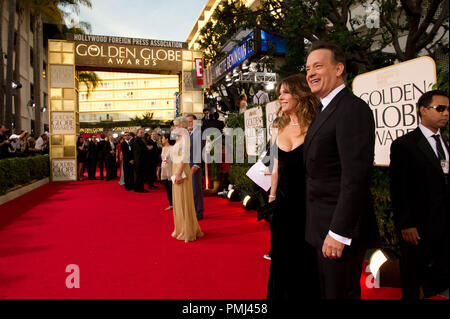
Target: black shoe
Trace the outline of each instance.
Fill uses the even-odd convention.
[[[149,189],[158,189],[158,187],[156,186],[153,186],[149,187]]]

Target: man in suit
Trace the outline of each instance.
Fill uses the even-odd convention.
[[[157,189],[157,186],[154,185],[156,179],[156,175],[157,165],[159,161],[161,150],[158,146],[157,141],[157,133],[154,131],[152,131],[147,141],[147,145],[149,146],[149,160],[148,167],[149,171],[148,176],[148,188],[151,189]]]
[[[109,143],[106,139],[105,133],[101,133],[100,137],[100,141],[97,144],[97,153],[98,163],[100,174],[100,180],[104,180],[104,175],[103,171],[105,165],[107,171],[107,160],[108,148],[110,148]]]
[[[144,139],[145,132],[142,128],[137,131],[137,136],[134,140],[133,147],[133,152],[135,169],[134,176],[134,191],[141,193],[148,193],[149,191],[144,189],[144,181],[146,177],[147,170],[146,168],[147,164],[146,160],[147,158],[146,154],[148,150],[148,147]]]
[[[360,299],[360,279],[364,257],[367,248],[377,239],[378,230],[370,194],[370,182],[374,156],[375,128],[373,115],[369,106],[349,91],[344,85],[345,56],[342,50],[334,44],[323,42],[316,42],[311,45],[306,66],[308,84],[313,94],[320,98],[317,113],[309,127],[304,144],[304,160],[306,168],[307,187],[306,240],[316,248],[322,296],[325,300],[339,298]]]
[[[203,142],[202,137],[201,127],[201,123],[197,123],[197,118],[194,114],[190,114],[186,116],[189,124],[188,128],[190,137],[190,159],[189,164],[191,168],[192,174],[192,182],[195,206],[197,219],[199,220],[203,219],[204,206],[203,203],[202,178],[202,162],[201,158]]]
[[[391,184],[391,197],[393,208],[395,225],[400,234],[401,257],[400,262],[402,278],[402,299],[418,299],[434,295],[449,288],[448,265],[448,237],[449,187],[448,183],[449,151],[448,141],[442,136],[440,130],[447,125],[449,118],[449,99],[447,93],[437,90],[424,93],[417,103],[418,111],[421,122],[415,130],[395,140],[391,146],[390,162]]]
[[[121,144],[121,148],[123,156],[123,162],[124,182],[124,186],[126,191],[130,191],[133,189],[134,179],[134,156],[131,143],[130,144],[131,137],[130,133],[127,132],[124,137],[124,139]]]
[[[91,180],[95,180],[97,156],[97,142],[95,134],[93,134],[89,140],[87,156],[88,164],[88,178]]]
[[[107,150],[106,155],[106,169],[107,173],[106,180],[114,180],[117,175],[116,163],[116,159],[115,146],[113,136],[110,135],[108,138],[106,149]],[[116,173],[113,172],[116,171]]]

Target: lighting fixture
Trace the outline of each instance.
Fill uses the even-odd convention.
[[[388,259],[383,252],[379,249],[374,252],[370,258],[370,261],[369,268],[375,279],[376,280],[379,273],[379,270],[381,267]]]
[[[240,197],[239,199],[239,194],[237,190],[233,188],[229,192],[228,190],[227,198],[231,201],[239,201]]]
[[[274,89],[275,87],[274,83],[272,82],[268,83],[267,83],[265,87],[268,91],[270,91]]]
[[[243,204],[244,208],[248,210],[255,209],[256,203],[256,202],[255,198],[249,195],[245,195],[247,196],[244,198]]]

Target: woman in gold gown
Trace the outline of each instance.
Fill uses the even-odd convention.
[[[190,142],[189,135],[187,130],[188,126],[188,120],[182,117],[174,119],[174,128],[173,133],[176,137],[175,145],[171,148],[170,155],[173,162],[172,170],[173,188],[172,187],[173,198],[174,232],[173,230],[172,237],[186,242],[193,241],[204,235],[201,230],[197,219],[196,214],[193,196],[192,181],[192,176],[189,164],[190,148]]]

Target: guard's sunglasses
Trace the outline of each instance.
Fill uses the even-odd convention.
[[[426,108],[432,108],[436,110],[436,111],[441,113],[445,111],[446,110],[448,111],[449,110],[449,106],[447,105],[437,105],[435,106],[429,106]]]

